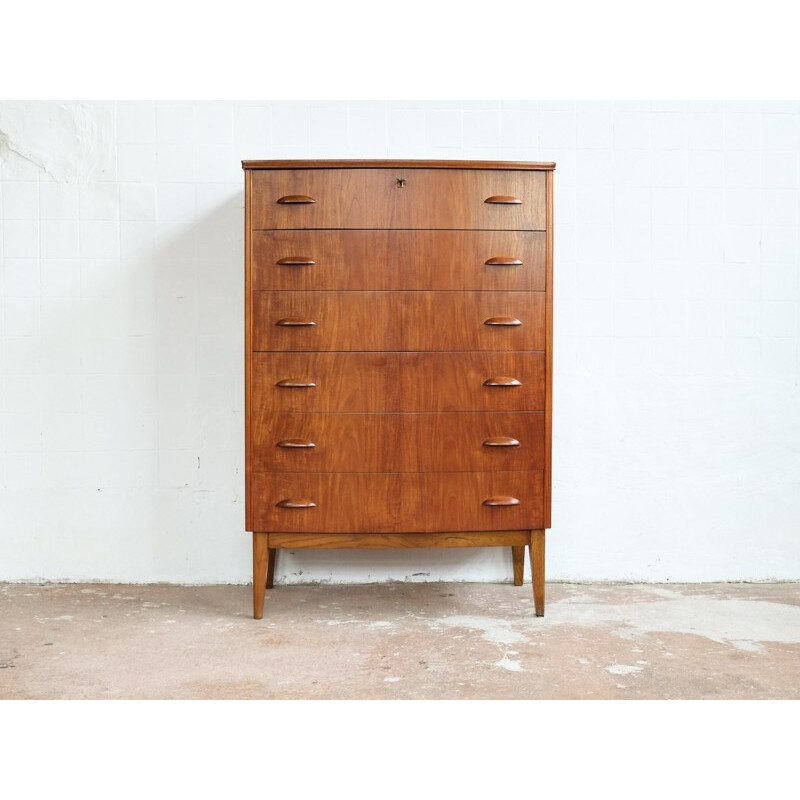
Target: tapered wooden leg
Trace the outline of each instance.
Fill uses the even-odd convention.
[[[253,532],[253,613],[254,619],[262,619],[264,610],[268,553],[268,534]]]
[[[266,589],[272,589],[274,584],[274,577],[277,555],[277,548],[268,548],[268,556],[266,578]]]
[[[513,572],[515,586],[523,586],[524,558],[525,547],[524,546],[512,546]]]
[[[545,598],[545,530],[532,530],[530,542],[530,554],[535,610],[536,616],[544,616]]]

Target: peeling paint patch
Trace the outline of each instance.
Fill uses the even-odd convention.
[[[608,672],[615,675],[629,675],[641,672],[643,668],[640,666],[617,664],[612,664],[604,669]]]
[[[30,178],[31,167],[58,182],[81,183],[113,178],[114,150],[114,120],[112,110],[107,107],[77,102],[14,101],[0,103],[0,162],[4,176]]]
[[[508,658],[508,654],[504,654],[503,657],[494,664],[495,666],[514,672],[523,672],[524,669],[520,661]]]
[[[693,595],[658,587],[641,587],[641,591],[650,599],[617,604],[561,602],[550,603],[547,613],[548,625],[567,624],[589,627],[604,625],[618,626],[612,634],[628,639],[655,633],[672,633],[696,635],[749,652],[763,652],[762,642],[800,644],[800,606],[764,601]]]
[[[437,619],[438,623],[451,627],[481,631],[483,637],[486,641],[498,644],[513,644],[527,641],[526,637],[513,629],[512,624],[509,620],[499,618],[472,616],[451,616]]]

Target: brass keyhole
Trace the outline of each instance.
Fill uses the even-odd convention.
[[[406,180],[407,179],[400,178],[396,178],[396,185],[398,188],[402,188],[405,186]]]

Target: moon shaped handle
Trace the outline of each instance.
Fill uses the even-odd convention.
[[[309,204],[316,203],[315,199],[309,196],[303,195],[289,195],[279,198],[276,202],[279,204]]]
[[[522,324],[520,320],[516,318],[508,316],[497,316],[495,317],[491,317],[485,320],[483,324],[489,326],[505,326],[509,327],[518,326]]]
[[[279,501],[276,505],[281,508],[292,509],[298,509],[313,508],[317,506],[313,501],[306,499],[292,499],[290,498]]]
[[[522,204],[522,200],[514,196],[500,195],[494,195],[485,199],[484,203],[491,204]]]
[[[489,387],[513,387],[522,385],[520,381],[512,377],[507,377],[503,376],[503,377],[490,378],[484,381],[483,385]]]
[[[508,496],[492,496],[483,501],[483,505],[493,507],[506,507],[520,505],[520,500],[514,497]]]
[[[520,259],[510,256],[497,256],[487,259],[484,263],[489,266],[520,266],[524,264]]]
[[[275,263],[278,265],[299,266],[310,265],[314,265],[317,263],[312,259],[301,256],[297,256],[295,257],[285,257],[280,259]]]
[[[512,437],[501,436],[499,437],[495,437],[484,440],[482,444],[488,447],[516,447],[520,445],[519,441]]]
[[[275,385],[280,388],[314,388],[317,384],[310,379],[298,378],[289,378],[280,380]]]
[[[287,317],[279,320],[275,323],[277,326],[288,327],[309,327],[318,325],[315,321],[305,317]]]

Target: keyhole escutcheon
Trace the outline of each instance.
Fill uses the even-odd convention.
[[[404,187],[406,183],[406,179],[402,178],[396,178],[396,185],[399,189]]]

